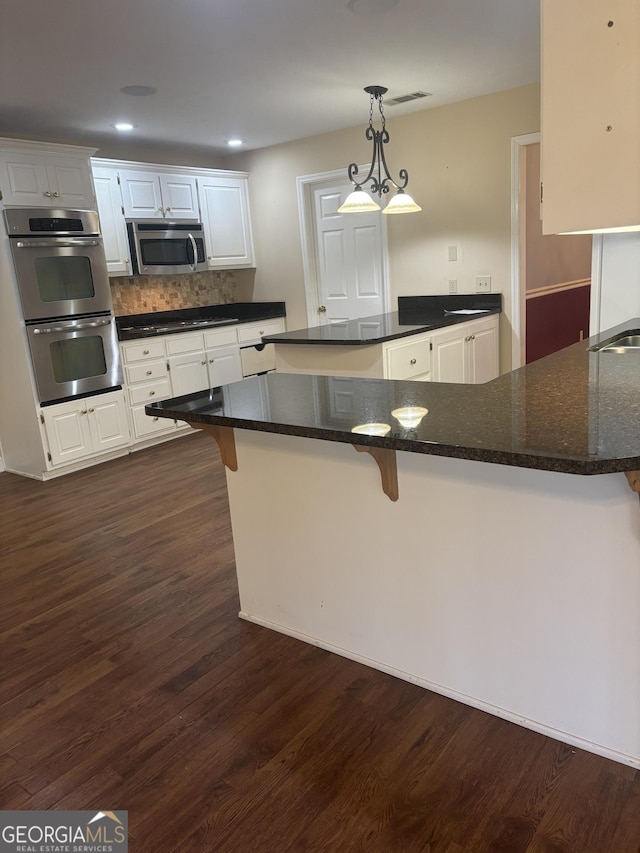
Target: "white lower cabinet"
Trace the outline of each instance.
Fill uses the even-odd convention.
[[[41,410],[41,421],[44,426],[49,450],[48,459],[52,466],[63,465],[126,446],[131,442],[127,420],[127,409],[122,391],[114,391],[103,394],[46,407]]]
[[[187,429],[184,422],[145,415],[145,407],[148,403],[194,393],[213,387],[238,381],[243,378],[238,335],[239,326],[228,326],[203,332],[189,332],[120,343],[130,407],[130,418],[134,443],[170,437],[172,433],[181,432]],[[277,330],[284,330],[284,321],[277,321],[283,326]]]
[[[398,380],[431,381],[431,337],[430,333],[411,336],[385,344],[383,348],[384,356],[384,378]]]
[[[453,326],[431,333],[432,357],[432,381],[455,383],[484,383],[499,376],[498,315],[492,316]]]

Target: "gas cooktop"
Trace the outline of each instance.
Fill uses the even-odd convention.
[[[126,332],[133,332],[149,334],[159,334],[185,330],[195,329],[239,322],[238,318],[220,318],[216,319],[202,319],[182,320],[159,322],[155,324],[137,325],[121,327],[121,331]]]

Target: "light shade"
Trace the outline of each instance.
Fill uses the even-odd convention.
[[[382,212],[384,214],[401,214],[408,213],[419,212],[423,209],[413,200],[411,196],[402,190],[398,190],[395,196],[392,197],[387,205]]]
[[[356,190],[349,194],[342,205],[338,209],[338,213],[353,213],[374,212],[380,210],[380,206],[363,190]]]

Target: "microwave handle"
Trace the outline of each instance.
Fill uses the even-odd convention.
[[[112,319],[108,318],[104,318],[82,323],[71,323],[63,325],[52,325],[48,324],[42,327],[32,327],[33,334],[42,334],[58,332],[74,331],[110,325]]]
[[[49,238],[49,239],[26,241],[16,241],[16,248],[40,248],[61,247],[65,248],[84,247],[94,247],[99,245],[98,239],[84,239],[80,238],[72,239]]]
[[[197,245],[195,240],[192,234],[188,233],[188,237],[191,243],[193,252],[193,258],[192,271],[195,272],[197,268]]]

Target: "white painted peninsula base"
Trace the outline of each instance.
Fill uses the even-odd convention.
[[[561,740],[633,766],[640,766],[640,507],[623,474],[584,477],[398,452],[399,500],[394,504],[381,492],[379,469],[367,454],[356,454],[350,445],[236,429],[238,472],[227,471],[242,617],[335,652]]]

